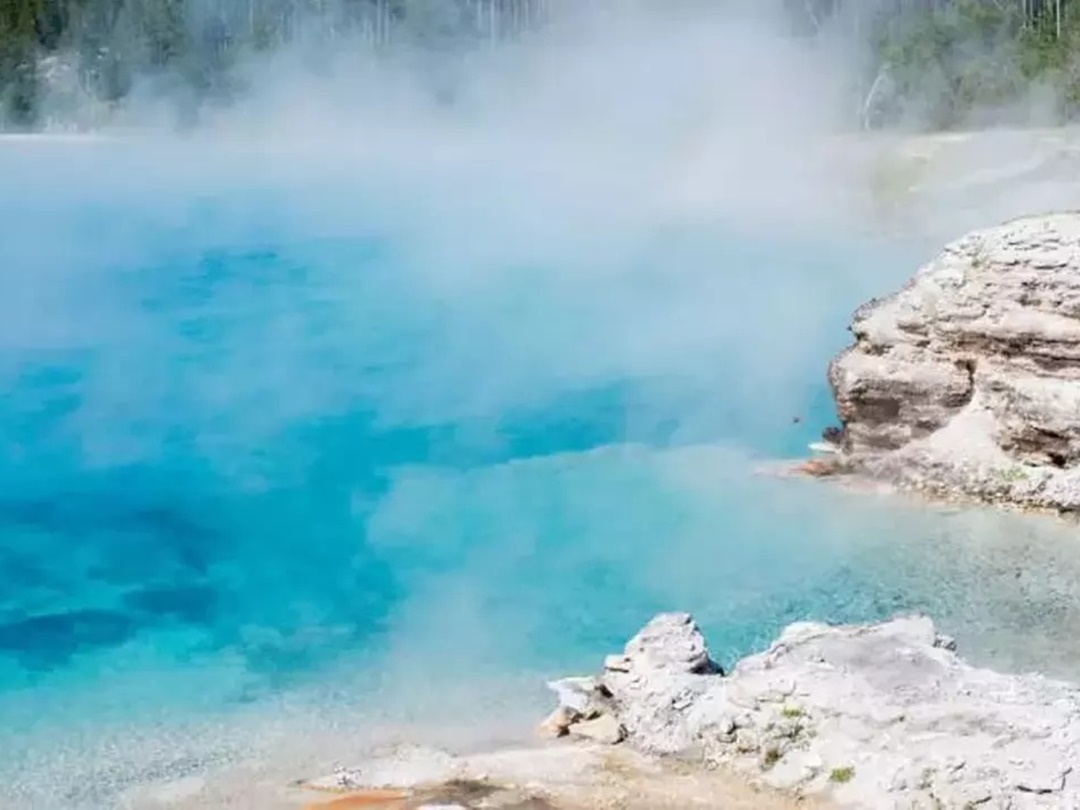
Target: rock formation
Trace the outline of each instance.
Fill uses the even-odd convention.
[[[556,681],[556,692],[563,698],[572,693],[572,705],[561,708],[589,723],[606,716],[633,747],[651,753],[673,755],[731,768],[761,785],[826,799],[838,806],[904,810],[957,808],[1080,808],[1080,689],[1037,676],[1011,676],[969,666],[958,657],[952,640],[937,634],[929,618],[907,617],[869,626],[835,627],[809,623],[792,624],[766,652],[741,660],[729,676],[712,666],[699,628],[687,614],[660,615],[627,645],[624,655],[608,657],[602,674],[588,681],[576,678],[570,691]],[[565,729],[572,735],[577,719]]]
[[[828,374],[841,422],[839,453],[829,462],[836,471],[855,471],[939,496],[959,496],[1066,512],[1080,511],[1080,213],[1063,213],[1022,219],[972,233],[950,244],[900,291],[884,299],[870,301],[856,311],[851,328],[856,342],[833,361]]]

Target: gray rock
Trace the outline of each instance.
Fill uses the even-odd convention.
[[[569,733],[570,727],[582,719],[582,715],[560,704],[547,718],[541,722],[539,729],[541,736],[551,738],[556,738],[564,736]]]
[[[680,673],[702,674],[720,672],[719,666],[711,660],[703,635],[693,618],[688,613],[664,613],[656,616],[635,636],[627,644],[622,659],[627,671],[661,669],[668,669]]]
[[[601,679],[611,693],[612,715],[602,718],[609,727],[622,726],[632,746],[650,753],[687,754],[736,770],[764,786],[780,788],[804,795],[826,794],[839,805],[880,809],[956,807],[1045,808],[1080,807],[1080,782],[1071,772],[1080,759],[1080,689],[1037,676],[1006,675],[970,666],[957,656],[954,643],[937,633],[930,618],[910,615],[874,625],[837,627],[804,622],[788,627],[769,649],[740,661],[730,675],[695,673],[691,661],[708,660],[707,646],[686,643],[693,620],[658,617],[627,647],[627,657],[639,662],[628,673],[606,670]],[[646,656],[647,666],[633,655],[645,639],[650,650],[694,650],[694,655]]]
[[[571,677],[547,682],[547,687],[556,693],[560,706],[575,715],[584,715],[590,713],[598,699],[599,680],[591,677]]]
[[[830,363],[829,378],[842,425],[841,452],[832,462],[839,468],[863,473],[931,494],[1068,511],[1080,509],[1080,213],[1063,213],[1022,219],[972,233],[952,243],[893,296],[868,302],[856,311],[851,328],[856,342]]]
[[[609,714],[605,714],[593,719],[575,723],[568,728],[571,735],[607,745],[614,745],[623,741],[627,735],[625,730],[614,716]]]

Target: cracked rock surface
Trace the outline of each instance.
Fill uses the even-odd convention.
[[[900,291],[886,298],[871,301],[856,310],[851,328],[856,342],[830,363],[829,378],[841,423],[836,469],[860,472],[940,496],[955,496],[1068,512],[1080,512],[1080,212],[1025,218],[972,233],[950,244]]]
[[[628,744],[647,752],[674,755],[732,769],[758,784],[845,806],[903,810],[980,807],[1015,810],[1080,807],[1080,716],[1080,692],[1071,685],[1037,676],[1015,676],[972,667],[957,656],[954,641],[938,634],[928,617],[904,617],[873,625],[835,627],[810,623],[791,624],[768,650],[740,661],[726,677],[718,668],[700,665],[708,656],[700,630],[687,614],[665,614],[654,619],[627,647],[624,656],[609,656],[604,672],[593,679],[594,713],[609,714],[625,731]],[[690,649],[703,651],[692,657],[683,653]]]

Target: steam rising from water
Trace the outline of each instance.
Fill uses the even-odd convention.
[[[190,771],[237,752],[321,760],[342,754],[320,735],[415,737],[521,735],[543,698],[535,687],[549,673],[589,667],[656,609],[685,608],[701,615],[723,661],[762,645],[782,623],[799,618],[866,620],[911,607],[931,610],[984,659],[1074,669],[1074,651],[1039,645],[1073,622],[1075,576],[1047,579],[1078,564],[1054,525],[978,513],[943,514],[751,475],[759,459],[797,455],[831,417],[823,370],[855,305],[898,284],[929,251],[926,241],[887,236],[871,205],[875,146],[835,138],[843,113],[837,54],[816,53],[779,35],[768,17],[745,14],[588,19],[458,65],[449,102],[396,62],[372,68],[343,48],[317,77],[291,52],[251,65],[252,94],[183,139],[152,128],[99,141],[0,143],[0,372],[8,390],[0,409],[0,685],[12,801],[46,806],[108,805],[116,787]],[[911,221],[943,230],[988,208],[918,197]],[[1062,199],[1054,187],[1027,187],[1025,204]],[[154,121],[151,103],[131,109],[135,121]]]

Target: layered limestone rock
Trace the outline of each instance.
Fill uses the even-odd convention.
[[[840,806],[904,810],[983,807],[1004,809],[1080,807],[1080,734],[1080,690],[1037,676],[1011,676],[969,666],[958,657],[952,640],[938,634],[927,617],[906,617],[875,625],[843,627],[806,623],[790,625],[767,651],[740,661],[729,676],[711,664],[698,626],[686,614],[668,614],[656,618],[617,656],[608,658],[603,673],[591,680],[574,680],[572,715],[607,717],[621,729],[628,744],[650,753],[675,755],[732,769],[763,785],[823,799]]]
[[[833,469],[858,471],[938,495],[956,495],[1066,511],[1080,511],[1080,213],[1025,218],[970,234],[949,245],[899,292],[858,308],[851,327],[856,342],[831,363],[828,375],[843,428],[831,437],[841,450],[832,463]]]

